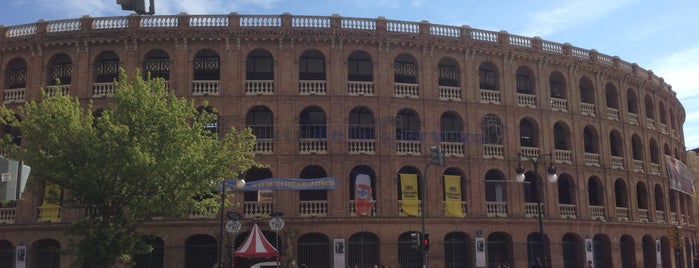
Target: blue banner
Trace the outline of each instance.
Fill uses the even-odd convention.
[[[246,181],[245,186],[241,189],[236,189],[236,182],[233,180],[226,180],[226,185],[234,191],[249,191],[272,190],[333,190],[337,189],[338,185],[337,179],[332,177],[325,177],[323,178],[302,179],[300,178],[271,178],[252,181]]]

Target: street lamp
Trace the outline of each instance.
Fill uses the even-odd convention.
[[[277,263],[277,267],[281,267],[280,264],[280,254],[279,237],[278,232],[284,228],[285,223],[283,219],[281,218],[284,214],[283,212],[276,210],[272,212],[271,211],[270,216],[274,218],[272,218],[269,223],[270,228],[274,231],[275,231],[275,244]]]
[[[546,159],[549,158],[549,164],[546,170],[546,177],[549,182],[554,183],[557,181],[556,168],[553,164],[553,157],[551,153],[547,154],[540,154],[535,156],[518,153],[520,161],[515,170],[517,174],[515,179],[519,182],[525,182],[525,170],[522,164],[522,159],[530,161],[534,169],[534,173],[538,175],[538,167],[540,163],[545,165]],[[536,192],[540,196],[536,198],[539,230],[539,241],[541,244],[541,248],[539,260],[541,261],[542,267],[548,266],[548,263],[545,252],[544,237],[545,237],[543,228],[542,213],[541,200],[544,195],[542,191],[542,183],[536,182]]]
[[[221,182],[222,189],[221,192],[221,201],[220,208],[221,212],[220,219],[220,228],[219,251],[219,256],[218,267],[224,267],[224,254],[225,256],[223,243],[224,237],[224,230],[225,226],[224,221],[224,216],[228,216],[231,221],[236,221],[240,218],[240,214],[234,213],[224,213],[226,196],[227,196],[226,191],[228,187],[225,180]],[[235,181],[235,189],[242,189],[245,185],[245,180],[239,179]]]

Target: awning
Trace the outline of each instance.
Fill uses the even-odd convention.
[[[256,223],[246,239],[238,249],[234,253],[234,257],[253,258],[269,258],[277,256],[277,251],[264,236],[261,230]]]

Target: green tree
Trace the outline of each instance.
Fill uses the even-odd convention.
[[[76,264],[88,264],[92,267],[109,267],[119,262],[127,262],[133,254],[149,252],[150,248],[145,242],[149,236],[138,228],[152,217],[182,217],[194,212],[213,213],[219,208],[220,196],[213,192],[226,179],[234,179],[256,163],[252,151],[254,137],[249,130],[239,131],[233,128],[220,137],[206,128],[216,119],[216,114],[197,110],[194,101],[176,97],[173,92],[166,90],[162,79],[143,80],[137,70],[130,82],[122,69],[119,77],[115,84],[115,95],[99,115],[93,116],[93,102],[83,106],[76,97],[43,95],[41,101],[30,101],[17,109],[18,116],[4,106],[0,108],[3,123],[20,128],[24,141],[21,147],[12,147],[11,138],[3,137],[3,146],[12,157],[23,160],[32,167],[32,178],[39,183],[52,183],[64,189],[63,207],[89,208],[92,214],[74,222],[68,232],[74,238],[71,247],[79,255]]]

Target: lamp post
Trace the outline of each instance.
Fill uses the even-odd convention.
[[[224,266],[224,247],[223,243],[224,237],[224,230],[225,226],[224,221],[224,217],[228,216],[231,221],[237,221],[240,217],[240,215],[236,213],[227,213],[230,215],[226,215],[225,211],[225,202],[227,195],[226,191],[228,187],[225,180],[221,182],[222,189],[221,192],[221,201],[220,208],[221,212],[220,219],[220,229],[219,250],[219,254],[218,267],[223,268]],[[242,189],[245,185],[245,180],[240,179],[235,181],[235,189]]]
[[[519,182],[525,182],[525,170],[522,164],[522,159],[530,161],[534,169],[534,173],[538,175],[538,167],[540,163],[544,165],[547,157],[550,163],[546,169],[546,177],[549,182],[554,183],[557,181],[556,168],[553,164],[553,158],[551,153],[547,154],[540,154],[536,156],[526,155],[521,153],[517,153],[520,161],[516,169],[515,170],[517,174],[515,179]],[[541,262],[541,267],[547,267],[549,263],[546,256],[544,240],[545,236],[543,226],[541,200],[544,196],[542,186],[543,183],[536,182],[536,191],[539,196],[536,198],[539,230],[539,242],[541,243],[540,256],[538,257]]]
[[[279,239],[278,232],[284,228],[285,223],[283,219],[281,218],[284,214],[283,212],[276,210],[272,212],[271,211],[270,216],[274,218],[270,220],[269,225],[272,230],[275,231],[275,244],[277,263],[277,267],[281,267],[280,264],[280,252]]]

